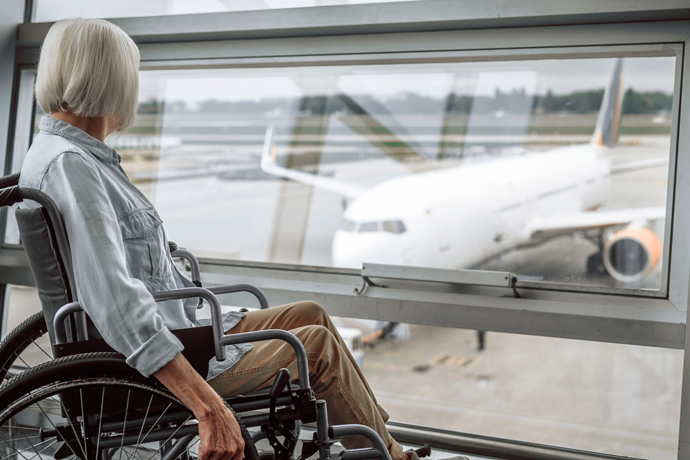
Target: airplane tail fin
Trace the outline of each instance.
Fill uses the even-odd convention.
[[[622,108],[623,94],[623,59],[618,58],[615,62],[611,79],[608,86],[605,90],[594,134],[590,143],[613,148],[618,140]]]
[[[321,176],[304,172],[299,170],[282,167],[276,163],[276,151],[273,138],[274,136],[274,126],[269,126],[266,131],[260,164],[261,169],[265,172],[272,175],[308,185],[335,193],[348,198],[355,198],[364,193],[368,188],[358,184],[342,181],[328,177]]]

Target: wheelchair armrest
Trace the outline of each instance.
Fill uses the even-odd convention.
[[[268,300],[262,291],[258,288],[254,286],[246,284],[237,284],[235,285],[223,285],[219,286],[209,287],[207,289],[215,294],[221,294],[241,292],[247,292],[255,296],[260,304],[260,308],[265,309],[269,308]]]
[[[226,360],[224,345],[270,340],[282,340],[290,344],[295,351],[297,360],[298,377],[300,389],[309,389],[310,387],[306,350],[303,345],[295,335],[283,330],[267,330],[233,334],[225,337],[222,327],[222,317],[220,304],[216,296],[209,289],[199,288],[184,288],[174,290],[158,292],[152,294],[156,301],[201,297],[208,301],[211,308],[212,329],[214,342],[214,350],[218,361]],[[66,342],[65,328],[61,327],[67,317],[71,314],[83,310],[77,301],[62,306],[55,315],[54,324],[57,345]]]
[[[223,345],[272,340],[282,340],[288,343],[294,349],[297,359],[298,377],[300,389],[309,389],[310,387],[307,357],[305,347],[296,336],[288,331],[276,329],[268,329],[266,330],[231,334],[223,337],[221,341]]]
[[[214,350],[218,361],[225,361],[225,351],[220,341],[223,337],[221,308],[217,298],[211,291],[203,288],[190,288],[192,287],[158,292],[151,294],[156,302],[168,300],[181,299],[196,297],[200,297],[208,301],[211,307],[212,322],[214,341]],[[63,306],[56,312],[53,322],[56,339],[56,346],[66,342],[66,333],[64,323],[67,317],[74,313],[84,311],[79,302],[72,302]],[[84,338],[87,338],[87,334],[84,334]]]

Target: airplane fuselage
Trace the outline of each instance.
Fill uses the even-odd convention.
[[[407,176],[387,181],[367,191],[350,204],[344,214],[345,220],[355,224],[336,231],[331,249],[334,266],[361,268],[362,262],[397,264],[446,268],[470,268],[502,252],[532,243],[532,228],[539,218],[595,209],[606,201],[610,186],[610,164],[605,147],[587,144],[476,162],[450,168]],[[402,222],[404,231],[390,231],[391,225],[382,222]]]

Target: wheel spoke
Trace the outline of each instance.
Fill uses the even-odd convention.
[[[13,353],[15,357],[19,359],[27,368],[30,368],[29,364],[23,359],[22,359],[20,355],[15,352],[16,353]]]
[[[36,385],[25,385],[24,380],[13,383],[23,396],[14,398],[13,402],[0,409],[0,460],[38,460],[51,459],[56,453],[67,460],[160,460],[166,450],[171,444],[184,452],[198,448],[198,437],[179,445],[180,431],[195,429],[194,416],[180,401],[164,389],[142,382],[116,377],[78,377],[74,376]],[[97,411],[97,393],[99,387],[101,391],[100,407]],[[105,405],[105,391],[108,390],[109,406]],[[27,426],[19,426],[18,420],[27,420]],[[110,387],[121,387],[111,393]],[[192,452],[190,460],[196,460]]]
[[[40,460],[40,454],[44,452],[46,450],[52,446],[56,443],[58,442],[57,439],[53,441],[45,447],[39,452],[39,460]],[[33,460],[33,459],[34,458],[30,459]]]
[[[160,444],[160,447],[146,460],[152,460],[155,455],[161,450],[163,446],[171,440],[174,436],[192,417],[190,416],[182,423],[179,426],[170,436],[166,441]],[[180,442],[180,440],[177,441]]]
[[[72,453],[75,457],[79,457],[78,456],[74,451],[71,446],[64,437],[59,431],[47,414],[45,412],[38,402],[36,405],[54,429],[58,434],[62,440],[68,447]],[[64,414],[67,414],[66,410]]]
[[[143,420],[139,435],[137,441],[137,446],[140,445],[141,438],[145,425],[151,405],[153,399],[153,395],[152,395],[148,404],[147,410]],[[129,456],[128,456],[127,460],[131,460],[132,455],[131,455]]]
[[[40,455],[37,450],[34,444],[30,441],[29,442],[29,438],[24,434],[24,439],[26,439],[27,443],[30,444],[36,454],[36,456],[40,456]],[[36,457],[32,457],[32,459],[34,458]]]
[[[18,454],[26,460],[29,460],[19,451],[12,445],[6,441],[2,435],[0,435],[0,440],[1,440],[6,444],[12,448]]]
[[[105,390],[105,386],[102,390],[102,397],[100,410],[99,417],[99,421],[98,434],[96,450],[96,460],[99,460],[100,452],[99,446],[100,448],[101,433],[103,414],[103,409]]]
[[[75,436],[75,438],[84,456],[84,458],[87,458],[86,452],[84,451],[84,447],[82,446],[80,441],[80,437],[75,428],[69,416],[69,413],[65,407],[61,400],[60,399],[60,404],[64,413],[67,417],[66,418]],[[80,391],[81,393],[81,388]]]
[[[148,436],[158,423],[161,418],[165,414],[172,404],[173,403],[169,403],[165,410],[163,411],[152,425],[144,437],[144,442]],[[139,444],[139,443],[140,442],[136,443]]]
[[[127,419],[129,406],[130,399],[131,389],[128,389],[127,402],[126,401],[125,415],[123,425],[121,442],[119,460],[123,459],[122,458],[123,445],[124,441],[124,436]]]
[[[49,354],[39,345],[37,341],[34,341],[33,344],[38,348],[52,361],[54,358]]]

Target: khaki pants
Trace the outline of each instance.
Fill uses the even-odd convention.
[[[267,309],[248,312],[242,321],[225,334],[230,334],[268,329],[282,329],[292,332],[304,344],[307,354],[311,386],[317,398],[327,401],[329,425],[349,424],[363,424],[375,430],[387,445],[394,460],[399,460],[403,457],[402,447],[392,439],[386,428],[385,423],[389,417],[385,410],[379,406],[367,382],[325,310],[318,303],[306,301]],[[288,368],[293,378],[297,378],[296,358],[292,347],[283,341],[272,340],[254,343],[254,349],[245,355],[230,369],[208,383],[224,398],[271,387],[279,368]],[[347,448],[369,447],[369,442],[359,437],[343,438],[342,444]]]

